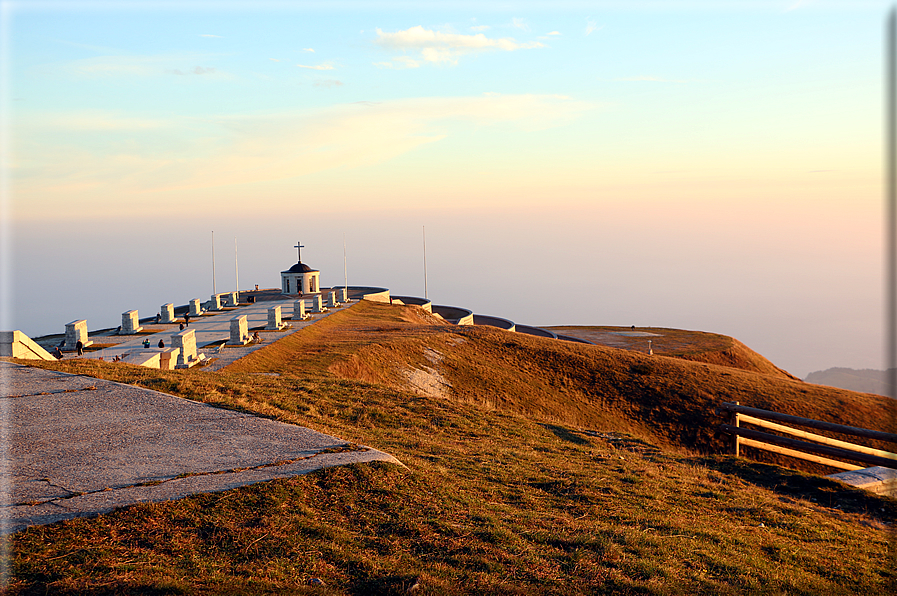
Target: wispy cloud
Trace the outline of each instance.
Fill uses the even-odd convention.
[[[221,38],[223,37],[219,35],[209,34],[199,34],[200,37],[209,38]]]
[[[596,22],[587,17],[587,22],[585,30],[585,35],[587,36],[596,31],[603,29],[604,27],[603,25],[599,27]]]
[[[325,79],[327,80],[322,80],[314,82],[314,86],[319,87],[331,88],[336,87],[342,86],[343,84],[341,81],[333,79]]]
[[[216,74],[216,69],[206,67],[196,66],[194,69],[186,72],[176,69],[165,71],[170,74],[181,75],[201,75]]]
[[[72,197],[87,196],[113,214],[129,208],[119,197],[153,194],[161,201],[181,201],[182,192],[296,178],[328,170],[359,168],[386,162],[430,143],[435,143],[473,125],[478,128],[509,125],[528,132],[565,124],[595,105],[552,95],[494,95],[473,97],[429,97],[380,102],[359,102],[303,111],[146,121],[117,113],[41,114],[32,127],[26,119],[19,119],[16,134],[32,141],[16,153],[20,165],[13,189],[21,205],[29,207],[23,216],[36,217],[50,205],[59,206],[58,216],[76,215],[79,207]],[[77,134],[61,135],[58,127],[79,128],[90,132],[93,142],[85,144]],[[319,87],[338,87],[338,82],[320,81]]]
[[[312,48],[303,48],[302,52],[303,51],[306,52],[315,53],[315,50]]]
[[[167,74],[214,74],[220,77],[226,74],[212,67],[191,66],[214,58],[214,54],[187,54],[183,55],[157,55],[153,56],[111,55],[75,60],[59,64],[49,65],[45,67],[55,74],[59,73],[80,78],[111,77],[144,77],[161,76]]]
[[[280,62],[280,59],[270,58],[269,59],[270,61],[279,62]]]
[[[547,34],[547,35],[552,36],[558,36],[562,35],[562,33],[558,31],[552,31]]]
[[[334,67],[330,64],[327,63],[319,65],[309,65],[297,64],[298,67],[306,69],[318,70],[325,71],[334,70]]]
[[[628,82],[651,82],[674,83],[684,83],[688,82],[687,80],[671,79],[654,76],[644,75],[628,77],[614,79],[615,81]]]
[[[426,29],[421,26],[416,26],[405,30],[390,33],[377,29],[378,39],[374,42],[385,48],[419,52],[422,61],[432,63],[446,63],[454,65],[462,55],[473,52],[491,50],[511,51],[546,47],[541,42],[520,43],[512,38],[489,38],[481,33],[470,35],[440,32]]]
[[[490,29],[490,26],[486,25],[475,25],[477,26],[473,26],[469,27],[469,30],[477,32],[481,32]]]
[[[407,56],[398,56],[389,61],[375,62],[374,65],[380,68],[386,68],[399,70],[403,69],[416,68],[420,67],[420,63],[416,60]]]
[[[525,32],[530,31],[530,27],[526,24],[525,20],[521,18],[513,17],[511,20],[510,27],[519,29]]]

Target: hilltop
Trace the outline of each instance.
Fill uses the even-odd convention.
[[[867,369],[858,370],[854,369],[837,367],[809,373],[805,380],[811,383],[882,395],[894,395],[894,387],[889,384],[889,375],[893,368],[886,371]]]
[[[108,515],[30,529],[14,536],[13,593],[76,592],[103,583],[103,593],[407,593],[412,587],[416,593],[882,593],[894,586],[887,546],[896,501],[863,493],[814,475],[727,456],[729,440],[716,434],[715,406],[724,400],[877,429],[891,415],[887,398],[808,384],[790,376],[737,342],[716,335],[712,347],[687,354],[655,354],[534,337],[489,328],[448,325],[418,308],[362,302],[259,350],[212,374],[201,369],[164,371],[92,361],[65,361],[41,366],[125,382],[303,425],[393,453],[408,469],[382,464],[330,469],[305,476],[160,504],[134,506]]]

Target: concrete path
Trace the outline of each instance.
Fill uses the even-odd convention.
[[[3,430],[8,462],[0,480],[5,493],[0,514],[0,533],[7,534],[29,527],[82,516],[92,516],[138,502],[178,499],[195,493],[221,491],[262,481],[307,473],[325,467],[378,460],[399,463],[393,456],[304,428],[179,398],[167,394],[103,380],[0,362],[0,407],[7,422]]]

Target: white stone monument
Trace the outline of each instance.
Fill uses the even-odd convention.
[[[177,348],[179,351],[177,358],[176,368],[188,368],[198,361],[195,333],[194,329],[186,329],[171,336],[172,348]]]
[[[77,320],[71,322],[66,325],[65,342],[64,346],[66,350],[75,350],[78,341],[82,341],[82,346],[86,347],[92,344],[94,342],[88,340],[88,333],[86,320]]]
[[[331,290],[328,294],[328,306],[332,308],[337,308],[341,304],[337,301],[336,292]]]
[[[322,301],[322,298],[320,294],[313,296],[312,300],[313,308],[312,312],[317,313],[321,313],[325,312]]]
[[[189,303],[189,313],[191,317],[196,317],[201,316],[203,312],[200,301],[197,297],[196,299],[191,299]]]
[[[210,301],[211,305],[210,306],[210,310],[217,311],[221,310],[221,294],[212,294]]]
[[[168,303],[161,306],[161,323],[175,323],[174,312],[174,307],[172,303]]]
[[[142,330],[142,328],[139,324],[138,310],[135,309],[122,313],[122,324],[120,332],[121,335],[130,335],[135,334]]]
[[[305,311],[305,304],[304,300],[296,300],[293,304],[293,311],[292,320],[297,321],[306,319],[308,316]]]
[[[347,287],[344,286],[337,288],[339,301],[345,303],[349,302],[348,296]]]
[[[249,342],[248,324],[246,314],[230,319],[230,337],[228,341],[228,345],[244,345]]]
[[[281,305],[276,305],[278,306],[269,307],[267,313],[267,323],[266,330],[280,330],[286,325],[282,322],[281,309]]]
[[[231,307],[235,307],[239,306],[239,292],[228,292],[223,294],[223,302],[225,306]]]

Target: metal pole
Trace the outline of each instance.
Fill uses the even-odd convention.
[[[886,27],[885,85],[886,89],[885,104],[886,146],[885,152],[886,194],[886,253],[885,257],[887,272],[885,298],[885,327],[887,351],[885,369],[885,374],[888,385],[886,392],[891,398],[897,398],[897,8],[892,8],[887,16]],[[897,408],[892,407],[889,432],[897,432]]]
[[[213,286],[213,295],[217,293],[216,278],[215,273],[215,258],[214,235],[214,231],[212,231],[212,241],[211,245],[212,253],[212,264]]]
[[[426,246],[426,241],[425,226],[422,226],[423,232],[423,257],[424,271],[425,293],[425,299],[429,300],[428,299],[427,271]]]
[[[234,240],[235,254],[235,266],[236,286],[235,291],[239,292],[239,278],[238,267],[237,244],[237,240],[235,236]]]
[[[347,267],[346,244],[345,237],[345,233],[343,238],[344,250],[344,281],[346,293],[348,299],[348,286]]]

